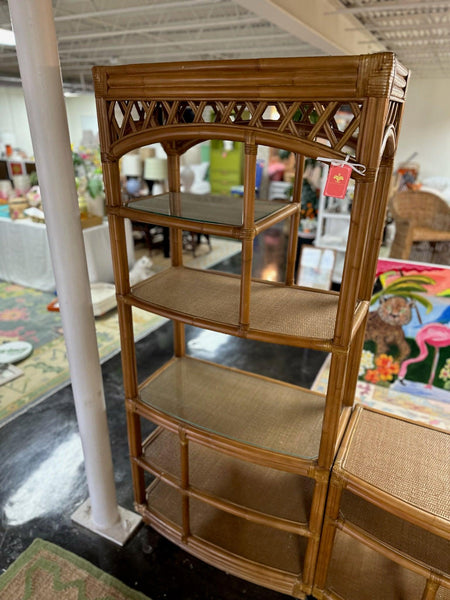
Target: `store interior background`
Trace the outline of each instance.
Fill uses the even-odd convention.
[[[96,130],[95,100],[90,85],[90,69],[94,64],[198,60],[338,54],[358,54],[392,49],[412,72],[400,139],[395,161],[396,167],[413,155],[420,168],[418,181],[428,178],[450,181],[450,8],[447,2],[414,2],[362,0],[293,0],[151,1],[61,0],[53,3],[60,51],[70,137],[75,149],[81,143],[84,131]],[[38,536],[59,543],[156,600],[210,598],[216,600],[247,597],[274,600],[284,596],[226,575],[187,555],[146,527],[122,550],[99,537],[74,526],[69,519],[74,509],[88,494],[80,460],[75,475],[58,494],[48,494],[48,484],[55,474],[44,474],[33,493],[37,493],[46,507],[36,516],[31,510],[29,519],[16,516],[8,522],[3,509],[0,530],[0,573]],[[8,489],[19,488],[32,471],[39,445],[53,447],[76,437],[76,423],[70,386],[6,426],[0,434],[0,451],[9,457],[0,470],[0,507],[9,500]],[[33,153],[25,106],[13,49],[0,47],[0,143],[9,143],[30,158]],[[132,508],[132,502],[122,399],[120,357],[116,355],[103,368],[119,504]],[[154,368],[170,354],[170,331],[162,328],[141,343],[142,356],[150,351],[155,358]],[[279,356],[279,366],[287,379],[306,356],[289,354]],[[301,366],[305,386],[311,384],[323,359],[319,358]],[[0,26],[9,27],[8,4],[0,2]],[[264,370],[271,358],[254,354],[254,368]],[[126,31],[147,28],[145,32],[127,35]],[[26,456],[22,448],[25,437],[28,441]],[[76,445],[70,450],[81,455],[81,449]],[[142,11],[126,11],[139,6],[144,7]],[[97,11],[111,12],[100,17],[96,16]],[[94,49],[89,53],[83,49],[89,44]],[[253,354],[247,343],[244,351]],[[102,49],[116,45],[115,51]],[[65,477],[62,469],[57,477]],[[227,352],[241,351],[234,347]]]

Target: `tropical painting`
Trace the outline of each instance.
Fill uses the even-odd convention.
[[[359,381],[390,388],[395,391],[450,402],[450,268],[429,264],[383,259],[378,262],[377,279],[371,302],[359,375]]]

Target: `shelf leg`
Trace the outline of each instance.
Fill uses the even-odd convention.
[[[172,150],[168,147],[165,148],[168,153],[168,176],[169,192],[173,192],[171,199],[171,204],[177,205],[181,202],[180,189],[181,184],[180,177],[180,155]],[[175,228],[170,228],[170,253],[172,266],[183,266],[183,261],[182,230]],[[185,325],[179,322],[173,321],[173,334],[174,352],[175,356],[180,357],[185,356],[186,352],[185,335]],[[180,206],[174,206],[175,212],[179,211]]]
[[[318,462],[319,467],[329,469],[334,458],[336,441],[339,429],[339,425],[342,405],[343,389],[347,367],[348,358],[346,354],[331,354],[331,360],[330,371],[322,429]]]
[[[287,285],[294,285],[296,276],[295,270],[298,239],[298,234],[300,219],[300,211],[302,187],[303,176],[305,157],[297,154],[296,157],[295,176],[292,202],[298,204],[298,210],[290,219],[290,226],[288,247],[287,256],[286,276],[285,280]]]
[[[244,196],[243,201],[243,223],[244,237],[242,244],[240,306],[239,321],[241,329],[245,331],[249,327],[250,315],[250,296],[253,254],[254,226],[255,183],[257,146],[254,142],[254,135],[250,134],[245,144]]]
[[[439,589],[439,584],[431,579],[427,579],[426,585],[422,595],[421,600],[434,600],[436,599],[436,595]]]
[[[326,584],[328,569],[333,547],[336,531],[335,522],[338,517],[339,509],[343,488],[343,483],[338,479],[332,476],[328,491],[327,503],[325,517],[321,534],[319,554],[318,553],[314,583],[314,589],[323,590]]]
[[[359,369],[364,342],[366,324],[367,320],[367,314],[361,325],[351,345],[349,354],[343,394],[343,402],[344,406],[353,406],[355,399],[355,395],[359,372]]]
[[[188,442],[185,431],[181,430],[179,435],[180,437],[180,450],[181,472],[181,489],[187,492],[189,485],[189,451]],[[182,539],[185,544],[190,535],[190,520],[189,501],[189,497],[187,493],[183,493],[182,498]]]
[[[302,579],[305,587],[310,593],[313,584],[316,564],[319,547],[320,535],[323,522],[329,477],[329,470],[325,469],[319,469],[316,474],[317,477],[314,491],[309,522],[309,528],[312,535],[309,539],[305,556],[305,560]]]

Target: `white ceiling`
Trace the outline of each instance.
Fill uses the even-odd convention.
[[[63,77],[64,81],[78,87],[90,88],[91,68],[94,64],[121,64],[128,63],[261,57],[301,56],[327,54],[363,53],[386,49],[397,53],[401,61],[420,77],[450,77],[450,0],[119,0],[53,0],[53,6]],[[0,83],[19,76],[14,48],[0,47]],[[7,0],[0,0],[0,26],[10,28]]]

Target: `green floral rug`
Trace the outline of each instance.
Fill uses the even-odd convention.
[[[19,286],[14,284],[0,281],[0,343],[19,340],[30,342],[33,346],[33,352],[29,357],[14,365],[22,371],[21,375],[0,386],[0,427],[35,403],[46,398],[69,383],[70,379],[60,315],[56,312],[48,311],[47,305],[56,298],[53,294]],[[95,319],[100,361],[104,362],[120,350],[119,331],[117,309]],[[205,250],[194,258],[191,253],[186,255],[185,264],[199,268],[208,268],[240,251],[241,243],[224,239],[213,239],[211,252]],[[141,339],[165,323],[167,319],[133,307],[134,329],[136,340]],[[160,270],[168,266],[169,259],[155,259],[155,270]]]
[[[145,595],[130,588],[85,560],[55,545],[37,538],[17,559],[0,578],[0,596],[2,600],[106,600],[149,600]]]

